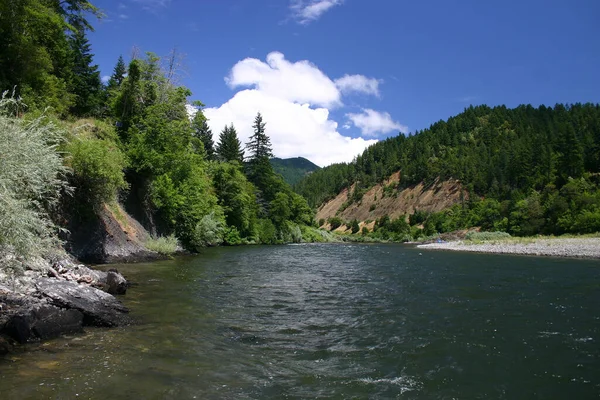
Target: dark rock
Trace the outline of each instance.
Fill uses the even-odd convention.
[[[60,334],[81,332],[83,325],[83,315],[80,311],[72,309],[65,310],[54,306],[43,304],[36,304],[32,306],[24,309],[13,316],[2,331],[20,343],[25,343],[32,340],[41,339],[43,340],[60,336]]]
[[[112,295],[95,288],[78,284],[73,282],[59,280],[47,278],[42,278],[37,281],[36,286],[40,294],[49,301],[52,305],[63,308],[79,310],[83,315],[83,321],[84,325],[102,326],[111,327],[125,324],[129,321],[127,317],[128,309],[124,306]]]
[[[127,286],[127,281],[118,271],[114,269],[110,269],[107,274],[106,281],[106,289],[108,293],[115,295],[122,295],[126,294]]]
[[[6,339],[1,336],[0,337],[0,355],[4,355],[8,353],[12,350],[12,345]]]
[[[150,236],[142,225],[126,213],[120,206],[116,205],[119,215],[115,215],[115,211],[106,206],[94,213],[81,216],[77,214],[66,216],[69,222],[68,227],[70,233],[66,238],[66,249],[78,259],[84,262],[97,264],[112,263],[122,263],[148,261],[167,258],[165,256],[145,248],[144,243]]]

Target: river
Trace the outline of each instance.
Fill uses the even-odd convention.
[[[135,284],[121,300],[132,310],[135,325],[114,329],[86,329],[85,333],[27,346],[29,350],[0,358],[0,399],[12,399],[366,399],[583,399],[600,397],[600,261],[431,251],[404,245],[310,244],[266,247],[209,248],[201,255],[154,263],[116,266]]]

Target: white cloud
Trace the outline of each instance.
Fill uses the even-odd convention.
[[[102,83],[106,84],[110,80],[110,76],[106,75],[104,76],[102,76],[101,79]]]
[[[374,144],[377,140],[365,140],[361,138],[352,138],[341,135],[337,130],[338,126],[337,122],[329,119],[329,111],[325,108],[312,108],[307,104],[300,104],[254,89],[248,89],[236,93],[234,97],[220,107],[216,108],[206,108],[204,112],[212,129],[215,142],[224,126],[231,123],[235,126],[241,142],[246,143],[252,133],[252,124],[256,113],[260,111],[266,123],[266,131],[271,140],[275,156],[284,158],[302,156],[321,166],[325,166],[337,162],[348,162],[370,145]]]
[[[118,18],[123,20],[126,19],[130,18],[127,16],[129,15],[123,14],[119,14]]]
[[[348,114],[343,127],[330,117],[330,110],[342,106],[342,92],[378,93],[379,81],[359,75],[345,76],[335,82],[309,61],[289,62],[279,51],[268,54],[265,61],[254,58],[247,58],[235,64],[225,80],[231,88],[239,89],[230,100],[218,107],[206,108],[204,112],[216,143],[223,126],[233,123],[237,130],[241,142],[246,143],[252,133],[252,124],[257,112],[261,112],[266,123],[266,130],[272,142],[274,154],[282,158],[303,156],[321,166],[339,162],[348,162],[378,140],[344,136],[340,132],[351,128],[353,124],[361,129],[365,135],[373,135],[379,132],[384,133],[394,130],[407,130],[393,119],[387,114],[365,109],[363,114]],[[377,121],[372,115],[380,116]]]
[[[335,80],[336,85],[342,93],[349,93],[354,92],[377,96],[378,98],[380,95],[379,88],[380,80],[373,78],[369,78],[362,75],[350,75],[346,74],[341,78]]]
[[[153,12],[157,12],[159,9],[164,8],[170,5],[171,1],[172,0],[132,0],[132,1],[141,5],[145,10]]]
[[[408,127],[393,120],[390,114],[386,112],[380,112],[370,109],[363,109],[363,113],[350,113],[346,114],[347,118],[357,127],[358,127],[365,136],[376,136],[379,134],[385,134],[394,131],[399,131],[403,133],[408,133]]]
[[[300,24],[307,24],[316,20],[322,16],[326,12],[332,8],[343,3],[343,0],[292,0],[291,2],[290,9],[292,10],[293,16]]]
[[[253,58],[247,58],[237,63],[232,69],[230,75],[226,79],[227,84],[233,88],[240,87],[254,87],[260,91],[293,102],[307,103],[327,107],[334,107],[341,106],[341,95],[334,82],[309,61],[299,61],[294,63],[287,61],[282,53],[273,52],[267,55],[266,62]]]

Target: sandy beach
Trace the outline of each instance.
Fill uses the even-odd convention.
[[[593,258],[600,259],[600,238],[545,238],[541,239],[531,239],[531,242],[526,241],[522,242],[515,240],[503,240],[480,243],[473,243],[469,241],[461,241],[438,243],[433,243],[418,245],[418,248],[491,253],[534,255],[558,257],[566,257]]]

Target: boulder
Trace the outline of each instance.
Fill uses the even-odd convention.
[[[111,269],[107,272],[106,281],[106,289],[109,294],[118,295],[122,295],[126,294],[127,286],[127,282],[125,278],[115,269]]]
[[[41,303],[25,307],[13,316],[4,327],[3,332],[20,343],[25,343],[34,340],[39,339],[43,340],[60,336],[61,334],[82,332],[83,326],[83,315],[80,311],[72,309],[63,309],[50,305]]]
[[[50,304],[62,308],[79,310],[83,315],[83,324],[86,325],[112,327],[126,324],[129,320],[127,316],[128,309],[113,296],[105,292],[90,286],[80,285],[74,282],[47,278],[41,278],[36,282],[36,287],[41,296],[46,299]]]

